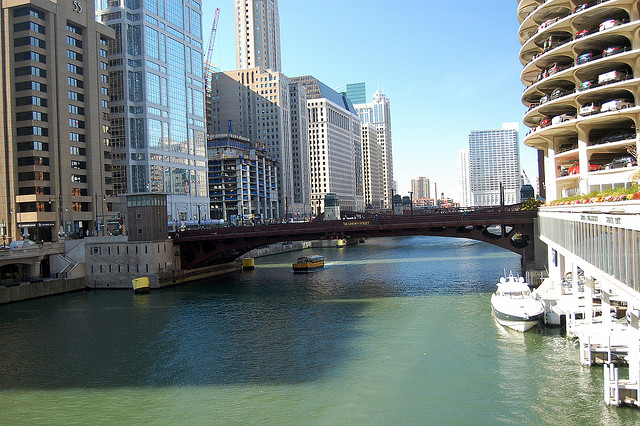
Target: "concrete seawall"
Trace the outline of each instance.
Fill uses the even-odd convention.
[[[85,278],[78,278],[74,279],[66,279],[46,280],[38,282],[26,283],[17,286],[7,287],[0,287],[0,304],[8,303],[31,299],[48,296],[76,291],[84,290],[86,286]]]

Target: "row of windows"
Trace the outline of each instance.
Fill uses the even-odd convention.
[[[26,36],[28,37],[24,37],[16,38],[14,41],[14,46],[16,47],[30,45],[44,49],[46,49],[46,43],[45,41],[35,37],[31,36]]]
[[[15,69],[15,75],[16,77],[26,75],[31,75],[39,77],[46,78],[47,74],[45,69],[40,68],[33,66],[27,66],[25,67],[20,67]]]
[[[31,51],[27,51],[23,52],[15,53],[14,58],[15,56],[15,62],[30,60],[42,63],[46,63],[46,55]]]
[[[14,24],[14,33],[16,33],[22,31],[31,31],[36,32],[42,34],[46,34],[45,29],[45,27],[39,24],[29,21],[25,22],[23,22]]]

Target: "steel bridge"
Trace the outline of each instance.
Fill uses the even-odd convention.
[[[349,212],[343,212],[340,220],[324,220],[321,216],[310,222],[231,227],[182,231],[170,234],[174,244],[178,247],[183,269],[190,269],[229,262],[256,248],[280,242],[420,235],[465,238],[481,241],[496,245],[521,255],[523,262],[534,261],[534,220],[537,216],[537,211],[521,211],[518,205],[488,209],[471,211],[433,211],[426,213],[408,215],[372,214]]]

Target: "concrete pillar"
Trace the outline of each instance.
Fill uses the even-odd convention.
[[[38,258],[33,260],[32,264],[30,266],[29,277],[31,280],[40,279],[42,278],[41,270],[41,266],[42,258],[40,257]]]

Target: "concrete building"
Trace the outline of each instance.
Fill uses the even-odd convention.
[[[278,0],[235,0],[236,61],[236,69],[262,68],[281,73],[280,44],[280,28],[278,6]]]
[[[97,224],[114,215],[111,194],[111,152],[108,136],[108,74],[107,45],[114,36],[114,31],[96,22],[92,3],[80,7],[72,2],[64,3],[42,0],[2,2],[2,44],[4,53],[1,58],[4,101],[0,106],[3,133],[0,145],[0,177],[0,236],[5,243],[25,238],[50,241],[69,235],[83,236],[94,235],[101,229]]]
[[[211,218],[239,223],[245,221],[277,218],[279,207],[278,203],[277,180],[278,169],[276,164],[269,156],[267,150],[256,146],[247,138],[229,134],[221,134],[210,137],[208,141],[209,187],[211,202]]]
[[[318,214],[324,211],[324,200],[327,193],[335,193],[339,199],[341,210],[364,211],[364,194],[362,164],[362,146],[361,123],[351,102],[344,96],[339,94],[312,76],[292,77],[293,82],[299,83],[306,87],[309,119],[309,133],[311,184],[311,201],[313,214]]]
[[[208,203],[207,184],[206,132],[202,39],[201,4],[199,0],[166,0],[162,2],[151,1],[99,2],[98,19],[115,30],[115,38],[109,45],[109,96],[111,143],[113,150],[113,192],[117,195],[152,192],[172,194],[167,208],[170,218],[182,220],[198,218],[198,206]]]
[[[637,131],[640,120],[638,66],[640,54],[640,1],[590,3],[573,8],[571,4],[561,5],[557,2],[520,0],[516,14],[519,21],[520,60],[523,66],[520,78],[525,87],[521,100],[528,109],[523,118],[524,124],[532,129],[524,138],[525,145],[538,150],[542,182],[548,204],[539,210],[540,238],[548,246],[548,267],[550,287],[557,286],[569,300],[563,314],[560,297],[549,314],[549,320],[554,321],[561,315],[566,316],[567,332],[578,337],[583,365],[590,365],[593,346],[598,346],[611,353],[613,344],[627,348],[623,360],[628,363],[628,377],[619,374],[607,352],[604,362],[604,400],[607,405],[628,404],[638,406],[640,399],[640,229],[640,203],[633,197],[587,197],[589,193],[618,188],[629,188],[640,180],[637,155],[639,145]],[[551,202],[569,196],[583,196],[579,202]],[[627,324],[621,337],[618,316],[625,316]],[[595,57],[581,56],[591,50],[598,52]]]
[[[167,219],[167,195],[156,193],[141,193],[126,196],[128,236],[89,238],[85,239],[85,260],[87,287],[96,288],[132,288],[132,278],[149,277],[151,287],[159,287],[160,277],[172,273],[175,263],[179,269],[179,257],[174,253],[172,240],[167,238],[168,234]]]
[[[459,194],[461,207],[469,207],[473,206],[473,200],[470,187],[469,164],[469,150],[468,148],[460,150],[458,154],[458,172]]]
[[[291,214],[301,217],[306,217],[311,213],[310,206],[310,165],[309,146],[307,97],[306,90],[300,83],[289,82],[290,103],[291,135],[293,179],[293,196],[292,203],[287,203],[287,211]]]
[[[371,123],[362,123],[362,130],[363,162],[363,174],[365,206],[367,208],[379,209],[384,207],[384,182],[383,178],[384,172],[382,149],[378,141],[378,128]]]
[[[303,215],[310,212],[309,202],[310,194],[306,181],[308,174],[308,145],[306,97],[304,91],[294,84],[283,74],[260,68],[237,70],[215,74],[211,83],[212,126],[209,130],[210,134],[230,133],[253,140],[269,152],[270,157],[278,162],[278,176],[279,216],[290,215]]]
[[[358,104],[354,105],[362,123],[373,123],[378,129],[378,141],[382,149],[383,162],[384,197],[385,208],[391,208],[391,196],[394,190],[392,140],[390,105],[389,99],[379,89],[374,95],[371,103]]]
[[[428,178],[423,177],[419,177],[411,180],[411,187],[412,197],[414,201],[423,198],[431,198],[430,186],[430,182]]]
[[[517,123],[503,124],[503,129],[472,131],[469,136],[469,184],[474,206],[487,206],[500,205],[501,201],[506,205],[516,204],[520,202],[520,185],[521,187]]]

